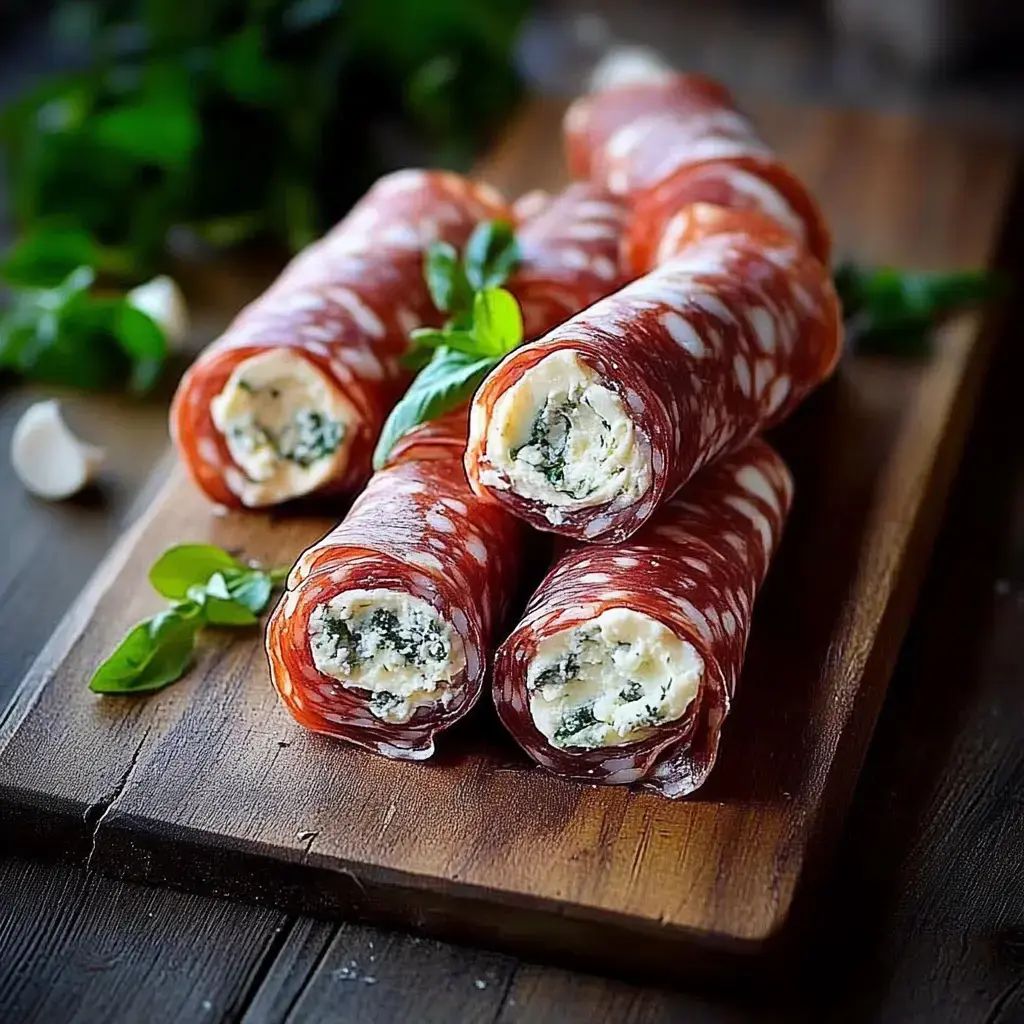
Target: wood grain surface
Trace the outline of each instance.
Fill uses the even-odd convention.
[[[760,950],[780,933],[809,859],[821,863],[852,790],[959,450],[985,351],[976,318],[964,318],[942,332],[935,357],[922,365],[853,359],[778,439],[797,472],[797,510],[759,611],[737,711],[727,729],[721,766],[697,800],[674,804],[646,795],[574,787],[529,770],[483,711],[451,737],[436,765],[395,765],[300,732],[274,702],[254,639],[211,640],[188,680],[146,701],[100,700],[83,688],[91,669],[131,623],[157,606],[145,585],[145,569],[162,548],[181,539],[210,539],[269,561],[286,561],[326,526],[325,522],[213,516],[175,470],[150,510],[113,553],[37,662],[4,727],[0,773],[8,835],[24,849],[59,851],[104,872],[319,912],[346,909],[502,944],[578,954],[619,969],[642,965],[677,972],[684,947],[743,954]],[[911,121],[857,114],[803,112],[761,117],[768,135],[817,188],[844,249],[873,260],[920,266],[973,266],[991,259],[1012,176],[1008,153],[950,138]],[[510,191],[556,182],[553,139],[557,110],[538,105],[491,162],[488,176]]]
[[[113,1006],[122,1020],[145,1021],[159,1013],[159,1020],[179,1024],[228,1016],[248,1002],[250,984],[263,958],[276,953],[275,937],[287,922],[285,914],[196,897],[168,900],[157,890],[125,886],[98,876],[9,859],[0,863],[0,912],[4,955],[0,963],[0,1003],[5,1021],[60,1022],[107,1019]],[[45,947],[45,970],[26,970],[40,952]],[[159,983],[161,975],[173,990],[173,999]]]

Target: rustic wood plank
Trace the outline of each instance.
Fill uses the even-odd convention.
[[[754,1005],[735,992],[729,1002],[660,989],[639,987],[598,977],[524,964],[516,973],[495,1024],[621,1024],[624,1020],[634,1024],[671,1024],[682,1020],[692,1024],[767,1024],[773,1020],[794,1024],[802,1018],[788,1008],[784,1011],[765,1006],[762,998]]]
[[[975,317],[964,317],[943,332],[934,358],[914,365],[854,358],[779,438],[795,469],[801,497],[758,615],[737,712],[729,723],[721,766],[697,800],[672,804],[649,795],[574,787],[530,770],[482,709],[433,765],[396,765],[304,733],[283,714],[267,684],[261,652],[251,640],[211,641],[190,678],[145,701],[97,700],[82,687],[90,669],[131,623],[157,605],[145,587],[145,570],[159,549],[186,536],[236,546],[272,562],[288,560],[327,524],[323,521],[213,515],[177,473],[33,669],[0,763],[0,783],[23,842],[65,848],[103,871],[325,913],[344,909],[488,942],[679,974],[683,952],[697,943],[716,958],[760,951],[779,934],[810,855],[824,851],[838,826],[877,713],[966,424],[986,348]],[[764,119],[769,134],[821,194],[843,246],[868,258],[918,265],[974,266],[991,258],[1011,181],[1012,159],[1001,147],[967,145],[906,119],[811,111]],[[558,109],[539,103],[491,164],[491,176],[511,190],[543,181]],[[70,766],[54,779],[52,763]]]
[[[195,896],[174,895],[147,887],[117,882],[61,865],[41,865],[14,859],[0,860],[0,1008],[5,1024],[75,1024],[100,1021],[146,1021],[152,1024],[189,1024],[201,1020],[213,1022],[235,1018],[248,997],[250,977],[266,954],[275,950],[275,935],[287,922],[283,914]]]
[[[323,960],[338,929],[335,924],[308,918],[300,918],[289,928],[284,941],[265,973],[251,989],[241,1024],[278,1024],[286,1020],[305,989],[311,977]]]
[[[821,934],[841,921],[846,947],[861,954],[837,958],[835,944],[821,941],[806,973],[815,981],[821,1008],[831,1007],[836,1021],[1004,1024],[1024,1018],[1024,817],[1019,813],[1024,771],[1021,723],[1024,719],[1024,646],[1024,449],[1024,406],[1019,402],[1024,356],[1011,327],[994,365],[934,559],[877,732],[852,811],[843,850],[825,890],[829,898],[818,908]],[[1021,277],[1023,239],[1018,237],[1017,281]],[[1018,298],[1008,323],[1015,323],[1022,307]]]
[[[500,955],[353,925],[341,925],[322,960],[318,963],[300,997],[279,1020],[288,1024],[309,1021],[343,1020],[371,1024],[446,1024],[455,1020],[463,1024],[491,1024],[496,1019],[515,968],[515,960]],[[251,1024],[248,1014],[242,1024]]]

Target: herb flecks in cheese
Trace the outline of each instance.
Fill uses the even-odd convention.
[[[594,619],[542,639],[528,669],[527,682],[532,717],[536,726],[555,747],[589,749],[617,746],[646,738],[654,727],[681,718],[696,695],[704,672],[703,660],[693,646],[653,618],[627,608],[611,608]]]
[[[240,499],[248,506],[270,505],[309,493],[334,477],[342,468],[347,457],[346,442],[356,415],[328,377],[302,355],[287,349],[273,349],[245,360],[237,366],[220,394],[210,403],[214,425],[223,436],[233,460],[246,476]]]
[[[631,502],[648,490],[651,480],[649,444],[634,424],[618,394],[603,384],[598,374],[568,349],[548,355],[528,371],[496,401],[488,430],[485,459],[489,466],[480,474],[483,484],[507,489],[549,506],[549,520],[560,523],[563,508],[594,506],[612,501]]]
[[[344,687],[369,692],[369,711],[385,721],[399,723],[407,722],[419,707],[440,704],[446,707],[452,699],[451,685],[467,665],[463,642],[456,632],[427,602],[404,593],[382,589],[348,591],[315,608],[309,619],[308,639],[316,670],[339,681]]]

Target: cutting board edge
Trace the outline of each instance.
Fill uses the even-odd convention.
[[[258,843],[222,843],[222,837],[159,821],[157,830],[147,827],[153,823],[118,814],[115,804],[97,829],[88,862],[90,869],[115,879],[157,885],[328,919],[357,920],[409,929],[434,937],[477,944],[515,955],[541,956],[550,962],[602,970],[625,978],[670,981],[683,975],[722,979],[754,977],[774,960],[782,933],[777,929],[758,940],[680,926],[668,926],[642,918],[446,880],[438,888],[437,877],[352,863],[347,867],[320,865],[296,848],[294,858],[282,857],[278,848]],[[216,871],[217,859],[229,846],[238,858],[224,875]],[[265,883],[268,873],[280,869],[290,876],[286,890],[276,879]],[[250,871],[237,870],[239,862],[250,864]],[[502,898],[499,905],[492,897],[497,892]]]

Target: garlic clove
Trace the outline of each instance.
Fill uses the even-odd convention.
[[[58,401],[51,399],[34,403],[25,410],[15,427],[11,443],[11,461],[16,474],[28,492],[44,499],[54,501],[71,497],[92,481],[104,459],[105,451],[79,440],[64,422]]]
[[[127,293],[126,300],[129,304],[147,315],[159,325],[166,336],[169,351],[179,350],[190,330],[190,320],[187,306],[181,289],[173,279],[166,275],[159,275],[148,282],[132,289]]]
[[[655,49],[640,45],[617,45],[610,49],[595,66],[589,76],[589,88],[593,93],[639,83],[665,81],[674,75],[675,71],[665,58]]]

